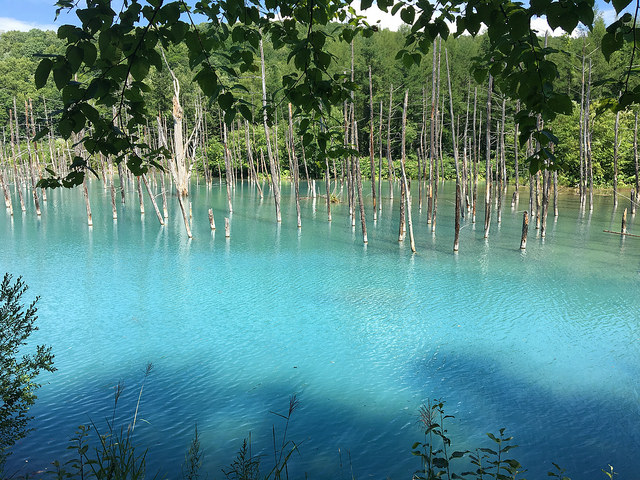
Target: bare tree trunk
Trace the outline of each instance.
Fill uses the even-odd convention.
[[[388,172],[388,177],[390,192],[390,199],[393,199],[393,183],[394,175],[391,151],[391,123],[393,106],[392,102],[393,94],[393,83],[390,87],[389,106],[387,128],[387,150]]]
[[[502,206],[502,202],[506,189],[506,167],[505,144],[505,120],[506,98],[503,97],[502,106],[501,122],[499,132],[500,130],[499,136],[500,156],[496,158],[497,162],[497,174],[499,171],[498,195],[497,222],[501,224]]]
[[[162,182],[161,186],[162,188],[163,212],[163,215],[164,219],[168,219],[168,210],[166,193],[165,182],[165,177],[164,172],[161,172],[161,176]]]
[[[181,211],[183,216],[185,227],[188,237],[188,238],[192,238],[191,228],[190,227],[189,222],[189,218],[187,215],[184,204],[182,195],[178,194],[177,197]]]
[[[637,196],[640,192],[640,180],[639,176],[638,153],[638,113],[636,110],[635,114],[634,133],[634,155],[635,177],[635,190]]]
[[[613,171],[613,192],[614,210],[618,204],[618,193],[617,189],[618,185],[618,152],[619,144],[618,140],[619,126],[619,119],[620,113],[618,110],[616,113],[614,129],[614,138]]]
[[[590,113],[590,101],[591,79],[591,58],[589,61],[589,70],[587,90],[585,109],[585,143],[587,160],[589,185],[589,197],[590,211],[593,211],[593,169],[592,162],[591,143],[590,120],[589,121]]]
[[[330,170],[329,165],[328,158],[325,157],[326,171],[326,178],[325,180],[326,188],[327,210],[328,222],[332,221],[331,209],[331,205],[330,182]]]
[[[268,123],[267,107],[266,78],[264,56],[262,38],[259,43],[261,62],[262,97],[263,109],[263,121],[265,132],[265,137],[270,167],[272,190],[273,190],[277,222],[281,223],[280,198],[280,194],[279,185],[275,162],[271,146]]]
[[[383,111],[383,103],[381,99],[380,104],[379,127],[379,154],[378,177],[378,207],[379,211],[382,211],[382,196],[381,192],[382,176],[383,151],[382,138],[382,133]]]
[[[558,181],[557,172],[555,169],[553,173],[554,193],[554,217],[558,217]]]
[[[454,245],[454,251],[458,251],[459,243],[460,213],[461,192],[460,183],[461,179],[460,178],[457,141],[454,116],[450,72],[447,49],[445,47],[445,57],[447,72],[447,83],[449,95],[449,103],[451,122],[451,131],[453,143],[453,150],[456,174],[456,195]]]
[[[10,211],[10,215],[14,216],[13,215],[13,209],[10,194],[3,175],[1,167],[0,169],[0,186],[2,186],[3,191],[5,200],[5,204],[6,208]]]
[[[112,216],[115,221],[117,218],[116,197],[115,189],[113,183],[114,182],[111,182],[110,189],[111,196],[112,210]]]
[[[369,92],[370,126],[369,130],[370,132],[370,146],[370,157],[371,183],[373,207],[373,217],[374,221],[377,220],[377,207],[376,194],[375,181],[376,179],[374,158],[375,154],[374,141],[374,124],[373,101],[372,78],[371,66],[369,64]]]
[[[297,220],[297,224],[298,228],[301,228],[300,195],[299,194],[299,170],[297,157],[295,153],[294,142],[294,136],[292,114],[292,105],[291,103],[288,104],[289,120],[289,131],[291,155],[292,159],[293,167],[293,176],[295,192],[296,204]]]
[[[579,151],[580,163],[580,184],[579,186],[580,202],[581,207],[584,207],[586,199],[586,157],[585,152],[586,154],[585,115],[585,44],[583,40],[582,59],[582,71],[581,88],[580,111],[579,123],[580,131]]]
[[[228,145],[227,128],[226,123],[223,123],[223,145],[226,174],[225,182],[228,202],[228,207],[230,215],[233,213],[232,198],[231,193],[231,185],[233,181],[233,175],[231,161],[231,154]]]
[[[136,186],[139,198],[140,212],[141,214],[145,214],[145,209],[143,200],[143,196],[141,186],[140,178],[138,175],[136,178]]]
[[[164,225],[164,221],[156,202],[155,197],[152,192],[149,185],[145,175],[143,173],[141,176],[144,183],[147,191],[150,198],[156,214],[159,221],[160,225]]]
[[[28,164],[26,167],[27,171],[27,175],[31,182],[32,193],[37,216],[41,215],[40,203],[37,191],[35,180],[31,148],[31,144],[28,138],[28,127],[26,123],[28,118],[27,105],[25,100],[25,122],[27,153]],[[17,142],[19,145],[19,130],[18,117],[15,96],[13,100],[14,104],[16,127],[16,136]]]
[[[523,215],[522,233],[520,249],[524,250],[525,249],[526,249],[527,240],[528,226],[528,222],[529,220],[527,211],[525,211]]]
[[[363,243],[368,244],[368,239],[362,187],[362,179],[361,175],[359,155],[357,154],[351,158],[352,166],[352,181],[355,181],[357,190],[359,211],[360,215],[363,239]],[[355,117],[355,106],[353,102],[353,92],[352,95],[351,111],[352,131],[352,145],[359,153],[357,133],[357,123]],[[352,78],[353,76],[353,43],[352,41]],[[352,225],[354,225],[355,217],[355,211],[352,220]],[[355,189],[353,189],[354,193],[355,196]],[[354,209],[355,207],[355,200],[354,202]]]
[[[122,162],[118,162],[118,173],[120,184],[121,202],[123,205],[126,203],[125,192],[125,180],[123,176],[122,167]]]
[[[83,182],[83,191],[85,202],[86,207],[87,215],[88,226],[91,227],[93,226],[92,215],[88,192],[86,183],[86,179],[84,179]]]
[[[488,82],[487,99],[487,111],[486,134],[486,182],[485,205],[485,215],[484,238],[488,238],[490,225],[491,211],[491,135],[491,104],[492,94],[493,78],[490,73]]]
[[[412,253],[416,252],[412,223],[411,198],[409,186],[407,180],[405,165],[405,159],[406,153],[405,149],[406,139],[406,123],[408,103],[408,90],[405,91],[402,121],[402,136],[401,169],[403,186],[406,196],[406,216],[409,230],[410,246]]]
[[[435,154],[436,130],[437,117],[436,112],[436,105],[438,100],[436,94],[436,43],[434,39],[432,61],[432,87],[431,98],[430,121],[430,135],[429,158],[429,179],[427,195],[427,224],[432,224],[433,208],[433,175]]]
[[[215,221],[213,211],[211,208],[208,211],[208,215],[210,224],[210,228],[212,231],[216,229],[215,225]]]
[[[474,88],[473,125],[472,123],[473,142],[472,146],[473,152],[473,181],[472,204],[472,223],[476,222],[477,197],[478,183],[479,157],[478,153],[479,143],[479,138],[478,136],[480,133],[476,131],[476,122],[477,100],[477,87]],[[480,113],[479,123],[480,131],[482,122]]]
[[[461,195],[460,186],[458,183],[456,186],[456,192],[455,215],[455,221],[454,238],[454,242],[453,251],[456,252],[459,250],[459,240],[460,222],[461,200]]]
[[[518,140],[519,132],[519,126],[517,121],[513,123],[515,123],[514,138],[514,155],[515,177],[515,190],[512,199],[512,208],[519,200],[519,169],[518,156],[519,138]],[[516,115],[520,112],[520,101],[518,100],[516,104]]]
[[[161,50],[166,65],[172,77],[174,92],[172,103],[173,103],[172,113],[174,130],[173,134],[174,146],[174,155],[172,160],[170,166],[177,192],[179,196],[188,196],[189,172],[186,165],[186,155],[187,145],[184,140],[183,135],[183,120],[184,112],[180,104],[180,85],[178,80],[173,71],[169,65],[163,50]]]

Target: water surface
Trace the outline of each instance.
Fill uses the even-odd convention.
[[[8,470],[30,475],[69,455],[65,448],[77,425],[93,421],[101,429],[112,412],[114,387],[120,380],[126,386],[115,417],[124,425],[131,421],[147,362],[155,366],[144,387],[135,435],[148,449],[148,468],[176,479],[197,422],[210,479],[223,477],[220,469],[231,462],[243,439],[251,435],[253,452],[262,454],[265,474],[273,457],[272,426],[280,437],[285,423],[271,412],[285,413],[292,393],[301,401],[289,425],[288,438],[299,444],[300,454],[292,456],[290,472],[295,478],[359,478],[410,478],[419,465],[410,452],[412,442],[421,440],[418,406],[432,398],[445,399],[454,449],[489,446],[485,433],[505,427],[521,446],[512,453],[529,471],[526,478],[543,478],[556,461],[575,480],[603,478],[602,469],[612,464],[621,478],[634,476],[640,466],[640,319],[640,239],[603,233],[603,229],[619,230],[623,206],[614,211],[610,198],[598,195],[593,213],[580,211],[573,192],[561,194],[558,220],[550,216],[545,240],[531,225],[526,252],[519,249],[522,213],[528,206],[527,189],[514,209],[507,203],[499,226],[494,215],[488,241],[483,238],[484,207],[479,208],[475,225],[468,216],[462,222],[459,254],[453,254],[453,183],[441,187],[435,236],[426,225],[426,212],[412,211],[418,254],[412,255],[407,241],[398,244],[398,191],[393,202],[385,189],[380,218],[375,223],[367,196],[368,245],[362,245],[359,219],[352,229],[345,204],[333,205],[333,223],[327,223],[324,199],[302,198],[302,230],[297,230],[294,199],[287,183],[283,188],[283,222],[276,226],[272,197],[261,199],[249,184],[238,184],[233,197],[234,213],[228,215],[225,186],[193,186],[193,240],[187,238],[175,198],[170,199],[168,224],[161,228],[147,197],[144,217],[131,190],[112,221],[109,191],[94,181],[89,186],[95,226],[88,228],[81,190],[51,192],[40,219],[29,204],[27,214],[0,212],[0,270],[23,276],[30,289],[27,297],[40,296],[37,341],[53,345],[57,372],[45,375],[34,413],[34,432],[17,445]],[[218,230],[210,232],[206,210],[214,208]],[[231,239],[224,236],[224,215],[231,218]],[[634,231],[635,218],[629,217],[629,231]]]

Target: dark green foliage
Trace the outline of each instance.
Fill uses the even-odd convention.
[[[1,397],[0,410],[0,475],[2,474],[3,466],[12,446],[27,434],[29,417],[28,411],[37,398],[36,393],[40,385],[36,380],[41,371],[54,372],[53,355],[50,347],[43,345],[36,346],[35,353],[24,354],[28,338],[37,328],[35,324],[37,318],[36,298],[27,308],[21,301],[27,287],[20,276],[14,283],[11,275],[5,274],[0,287],[0,393]]]
[[[345,0],[333,2],[300,2],[288,0],[270,0],[262,4],[231,0],[197,2],[192,11],[208,18],[206,26],[196,27],[192,21],[190,7],[179,1],[144,3],[132,0],[116,15],[109,0],[90,0],[85,9],[75,9],[82,27],[61,26],[58,33],[66,46],[65,53],[55,59],[43,58],[35,79],[38,86],[43,85],[51,70],[57,88],[63,92],[64,107],[59,124],[60,133],[66,138],[90,124],[93,130],[91,153],[111,154],[121,161],[124,150],[131,151],[136,147],[143,153],[128,166],[136,173],[143,173],[154,157],[137,136],[137,129],[145,124],[150,110],[147,96],[151,71],[162,69],[158,48],[169,49],[183,44],[193,77],[210,103],[220,106],[225,123],[231,124],[238,114],[253,122],[257,112],[244,98],[249,92],[243,80],[244,74],[257,71],[256,50],[262,37],[270,39],[273,49],[282,51],[287,65],[279,71],[283,96],[294,105],[297,118],[310,120],[300,126],[304,146],[313,146],[320,163],[328,156],[346,155],[339,140],[341,131],[333,128],[341,117],[333,115],[363,82],[351,81],[341,72],[340,51],[359,38],[374,39],[378,29],[368,25]],[[591,30],[594,25],[594,1],[590,0],[554,2],[539,0],[527,5],[504,0],[489,2],[450,0],[434,5],[428,0],[408,1],[377,2],[377,8],[399,14],[406,25],[404,44],[394,52],[399,68],[406,71],[418,66],[438,35],[446,40],[449,36],[448,22],[456,22],[458,36],[466,31],[476,35],[483,23],[487,28],[486,47],[475,59],[475,79],[481,84],[488,73],[495,77],[495,85],[500,91],[521,103],[521,113],[518,117],[521,144],[526,142],[539,127],[533,119],[539,115],[544,125],[539,139],[549,134],[548,125],[559,114],[571,114],[571,92],[556,88],[559,72],[555,48],[545,45],[530,27],[532,17],[546,17],[551,27],[559,27],[570,33],[581,23]],[[630,34],[630,16],[626,14],[608,27],[602,38],[602,51],[608,59],[636,37]],[[539,151],[529,159],[531,171],[556,167],[556,158],[543,142]],[[618,80],[623,93],[619,101],[611,100],[611,108],[621,108],[639,100],[629,82],[630,66],[624,81]],[[84,107],[89,101],[107,109],[104,114],[90,116]],[[625,7],[627,0],[618,0],[613,3],[618,12]],[[60,8],[73,8],[73,2],[59,1]],[[267,109],[271,115],[275,107],[270,101]],[[79,82],[71,79],[80,74]],[[334,42],[342,47],[330,47]]]

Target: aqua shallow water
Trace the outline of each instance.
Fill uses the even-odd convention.
[[[593,214],[579,212],[574,194],[561,195],[559,220],[549,217],[547,239],[538,238],[532,226],[526,253],[519,250],[522,211],[529,205],[524,190],[517,209],[504,208],[500,227],[494,217],[488,242],[483,239],[481,206],[475,228],[468,217],[462,224],[459,254],[453,255],[453,184],[445,184],[439,205],[436,237],[426,230],[425,212],[413,211],[418,254],[412,257],[408,244],[397,243],[397,205],[384,198],[382,216],[375,225],[368,207],[369,245],[362,246],[359,224],[352,230],[344,205],[334,205],[332,224],[327,223],[324,200],[303,199],[301,232],[295,226],[295,206],[289,187],[284,188],[282,226],[275,226],[272,198],[260,199],[247,184],[236,187],[230,240],[224,238],[226,191],[218,186],[192,189],[194,239],[187,240],[175,198],[171,201],[169,225],[160,228],[149,201],[143,219],[132,191],[113,222],[108,192],[95,182],[90,187],[95,226],[88,229],[81,191],[52,191],[40,220],[30,211],[0,216],[0,270],[23,276],[30,287],[28,296],[40,295],[38,341],[53,345],[58,371],[46,376],[35,409],[34,432],[17,446],[8,467],[23,474],[44,470],[54,458],[66,459],[66,444],[78,424],[93,421],[100,427],[111,413],[114,387],[119,380],[127,386],[118,409],[124,422],[131,419],[147,362],[155,365],[143,391],[136,437],[149,448],[148,467],[176,479],[196,423],[201,434],[209,478],[222,478],[220,469],[231,462],[243,439],[251,434],[254,452],[264,453],[265,473],[270,465],[272,424],[282,433],[283,421],[271,412],[285,413],[291,393],[301,400],[288,431],[289,438],[302,444],[291,462],[292,476],[315,478],[368,478],[409,478],[419,465],[410,452],[411,444],[422,439],[417,419],[419,405],[431,398],[444,398],[455,449],[489,446],[485,434],[505,427],[520,446],[513,454],[529,471],[526,478],[543,478],[556,461],[575,480],[602,478],[601,469],[612,463],[621,478],[631,478],[640,466],[640,240],[602,233],[604,229],[618,230],[623,207],[614,212],[609,198],[597,197]],[[210,233],[207,208],[214,207],[218,231]],[[629,217],[629,231],[637,233],[636,219]]]

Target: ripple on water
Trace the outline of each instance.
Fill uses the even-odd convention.
[[[53,344],[58,372],[47,376],[34,410],[36,431],[18,445],[9,466],[24,473],[27,459],[31,470],[46,468],[53,458],[65,458],[65,446],[76,425],[93,421],[102,429],[113,412],[114,386],[120,381],[126,385],[115,414],[119,426],[131,423],[147,362],[155,366],[144,387],[136,430],[138,440],[149,447],[149,467],[177,477],[196,424],[206,453],[205,468],[213,474],[232,461],[243,439],[251,435],[253,452],[261,455],[266,469],[273,455],[272,428],[279,436],[285,428],[281,418],[271,412],[286,413],[290,395],[296,392],[301,402],[287,433],[299,444],[301,454],[292,460],[292,477],[325,477],[408,478],[418,466],[409,451],[412,443],[420,439],[418,405],[432,398],[446,399],[450,433],[457,449],[485,446],[486,432],[505,427],[521,446],[516,455],[534,478],[545,475],[552,460],[564,466],[573,480],[594,479],[609,462],[625,477],[638,470],[640,349],[638,339],[638,255],[632,244],[600,232],[616,221],[605,198],[591,216],[579,213],[571,196],[561,197],[561,216],[543,241],[532,228],[526,252],[519,251],[522,211],[505,209],[500,227],[493,223],[486,242],[480,225],[463,219],[459,254],[451,255],[453,214],[451,184],[442,186],[436,237],[428,230],[424,215],[415,214],[418,255],[410,256],[407,243],[397,244],[397,200],[391,217],[386,197],[379,221],[369,225],[369,245],[363,249],[358,230],[347,225],[345,205],[335,206],[332,225],[303,202],[303,229],[295,229],[295,207],[285,191],[282,226],[274,226],[271,201],[260,201],[248,186],[235,192],[231,240],[209,231],[206,211],[212,206],[220,225],[226,208],[226,192],[217,187],[192,191],[194,240],[188,241],[174,205],[168,225],[160,229],[152,215],[142,219],[134,206],[127,204],[114,224],[110,219],[110,200],[90,184],[96,224],[90,233],[85,227],[82,197],[75,192],[54,191],[46,215],[37,223],[28,215],[0,222],[0,235],[5,240],[0,262],[7,270],[24,276],[33,294],[41,295],[37,341]]]

